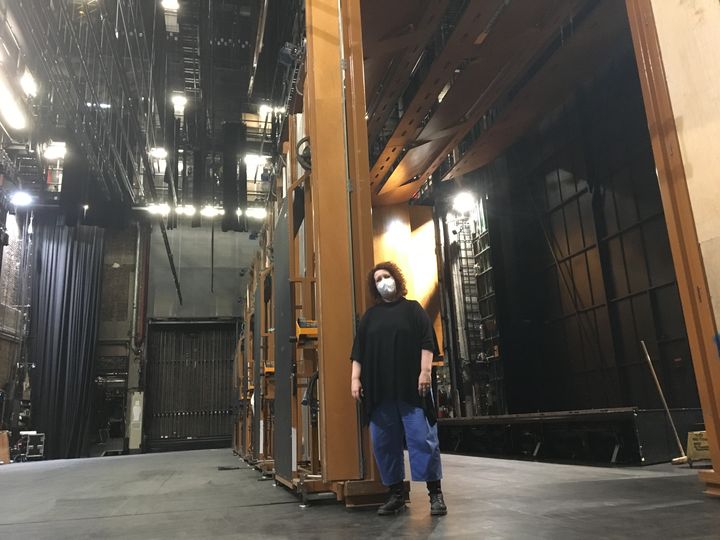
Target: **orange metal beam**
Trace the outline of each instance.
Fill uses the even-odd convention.
[[[387,55],[389,47],[397,47],[404,44],[405,48],[397,54],[390,57],[384,77],[371,87],[367,88],[369,101],[367,105],[367,111],[370,115],[367,125],[367,131],[370,140],[375,140],[383,127],[407,85],[408,80],[416,63],[422,52],[425,45],[439,26],[440,20],[448,5],[448,0],[434,0],[424,2],[416,11],[422,13],[422,17],[416,25],[410,25],[410,31],[399,36],[388,37],[364,44],[364,54],[366,62],[375,63],[374,56],[382,54]],[[387,10],[387,4],[383,3],[382,10]],[[366,22],[367,25],[376,24],[371,20]],[[373,14],[377,17],[382,14]]]
[[[365,106],[366,100],[364,82],[363,39],[361,20],[360,1],[343,1],[342,19],[343,23],[344,53],[347,59],[346,68],[346,111],[348,142],[348,167],[351,192],[350,197],[351,224],[355,297],[355,315],[359,318],[371,304],[366,285],[365,274],[374,265],[373,242],[373,229],[371,209],[371,196],[369,178],[368,145],[367,123],[365,117]],[[362,448],[363,472],[364,480],[379,480],[380,476],[373,458],[370,441],[369,430],[358,426]],[[380,484],[374,487],[374,491],[385,492]]]
[[[433,138],[441,136],[446,143],[438,150],[434,149],[433,159],[414,181],[407,182],[411,177],[397,180],[398,185],[388,186],[372,200],[374,205],[386,205],[407,201],[435,171],[465,136],[528,67],[533,58],[546,47],[561,27],[585,4],[585,0],[539,0],[531,4],[514,2],[509,4],[498,18],[490,32],[481,43],[478,63],[468,69],[467,76],[479,81],[478,94],[474,103],[469,103],[463,122],[452,128],[434,134]],[[453,99],[451,87],[446,100]],[[483,74],[478,80],[478,69]],[[459,79],[456,84],[466,84]]]
[[[469,56],[474,55],[477,51],[476,41],[503,3],[503,0],[490,0],[469,3],[452,35],[441,53],[434,61],[427,76],[411,102],[406,105],[406,112],[400,120],[385,148],[373,166],[370,173],[371,184],[377,189],[388,175],[391,167],[401,152],[404,146],[415,140],[423,127],[422,120],[436,103],[438,95],[443,88],[452,78],[455,68]],[[382,186],[382,191],[388,191],[399,186],[393,185]]]
[[[338,0],[306,0],[307,72],[305,87],[306,106],[305,113],[312,150],[313,221],[315,225],[314,244],[317,284],[317,313],[320,321],[319,342],[319,382],[322,477],[324,481],[361,479],[359,434],[356,428],[356,405],[348,390],[351,368],[348,356],[353,337],[354,315],[353,297],[349,292],[353,290],[350,244],[351,234],[350,227],[351,221],[348,202],[348,160],[345,135],[345,95],[343,86],[342,43],[340,32]]]
[[[603,70],[618,54],[609,51],[618,44],[626,54],[632,46],[627,33],[627,24],[622,16],[623,0],[607,0],[599,5],[569,40],[567,45],[556,52],[538,74],[522,88],[488,130],[480,136],[442,180],[450,180],[489,164],[537,122],[542,115],[562,104],[574,89]]]

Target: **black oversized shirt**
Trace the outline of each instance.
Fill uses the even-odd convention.
[[[427,313],[417,301],[408,300],[403,297],[390,303],[383,302],[369,308],[361,319],[357,334],[352,348],[351,359],[362,364],[361,381],[363,387],[365,412],[369,415],[376,405],[387,399],[400,400],[412,405],[423,407],[423,401],[418,392],[418,382],[421,366],[421,350],[435,351],[436,347],[433,327]]]

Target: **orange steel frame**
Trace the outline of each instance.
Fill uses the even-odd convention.
[[[356,409],[348,390],[350,370],[349,347],[353,339],[354,311],[351,292],[353,288],[351,262],[348,247],[350,239],[350,217],[347,202],[345,133],[343,104],[345,100],[341,74],[341,41],[337,0],[306,0],[307,72],[305,87],[305,118],[312,147],[312,219],[315,229],[313,239],[317,281],[316,286],[317,317],[320,323],[318,351],[320,417],[322,478],[325,482],[361,478],[359,443],[357,432],[347,433],[348,420],[356,420]],[[331,439],[326,434],[337,434]]]
[[[651,0],[627,0],[626,2],[658,177],[677,279],[711,455],[713,470],[699,471],[700,478],[706,485],[706,494],[720,498],[720,398],[717,393],[720,388],[720,364],[714,339],[716,328],[702,257],[697,236],[675,121],[667,85],[653,12]]]
[[[261,430],[262,449],[258,448],[258,457],[260,468],[266,472],[272,471],[273,465],[273,417],[271,413],[271,402],[275,396],[275,388],[274,371],[275,367],[274,358],[275,353],[274,334],[270,330],[273,326],[273,295],[271,290],[271,300],[265,304],[265,280],[268,275],[273,276],[273,267],[269,264],[259,275],[260,298],[261,302],[260,306],[255,305],[255,317],[260,316],[260,335],[256,338],[261,340],[260,345],[260,377],[262,393],[256,395],[255,399],[262,399],[261,407],[263,422]]]
[[[290,116],[288,122],[287,161],[288,165],[287,172],[289,186],[287,195],[288,205],[289,271],[291,290],[291,304],[293,311],[293,321],[299,317],[309,320],[316,320],[314,296],[315,276],[313,249],[312,193],[309,175],[305,174],[298,178],[296,161],[297,129],[297,120],[295,116]],[[329,491],[330,487],[319,481],[321,469],[319,450],[319,435],[317,426],[313,424],[305,425],[302,400],[311,376],[318,368],[318,356],[316,343],[296,347],[292,354],[292,361],[295,367],[295,391],[291,399],[291,421],[296,436],[294,452],[296,456],[291,478],[284,478],[276,473],[276,480],[293,489],[297,488],[306,493],[316,491]],[[302,238],[294,233],[294,225],[295,220],[293,203],[296,187],[304,191],[304,221]],[[303,446],[309,458],[307,463],[301,462]],[[301,268],[301,255],[304,259],[305,267]]]
[[[303,119],[312,149],[312,171],[297,177],[295,152],[298,117],[291,116],[288,123],[287,162],[289,247],[291,299],[295,315],[320,322],[317,346],[296,347],[295,354],[297,391],[291,402],[293,426],[297,434],[295,453],[300,457],[303,432],[309,461],[292,472],[294,478],[275,478],[281,483],[306,493],[331,491],[348,505],[373,503],[385,493],[371,454],[367,429],[361,426],[358,408],[350,394],[350,352],[356,321],[369,304],[363,277],[373,263],[371,213],[360,1],[314,0],[306,0],[307,48]],[[319,426],[304,426],[301,401],[310,374],[318,370]],[[305,209],[303,243],[293,232],[293,206],[294,188],[304,189]],[[305,269],[300,268],[300,250],[304,248]]]
[[[296,347],[292,358],[295,368],[295,393],[290,397],[292,422],[296,437],[294,466],[291,479],[275,475],[275,480],[306,495],[317,492],[335,492],[337,499],[351,505],[373,503],[387,491],[377,480],[379,476],[371,453],[367,428],[361,428],[358,407],[350,395],[350,352],[356,320],[369,305],[363,277],[373,263],[371,209],[363,64],[362,35],[359,0],[343,1],[340,7],[337,0],[306,0],[307,46],[303,117],[291,115],[288,120],[287,161],[287,191],[291,301],[294,316],[319,321],[318,342]],[[255,362],[268,363],[264,368],[263,397],[273,398],[269,368],[274,368],[274,334],[269,332],[271,315],[262,304],[247,311],[260,318],[261,355]],[[310,376],[318,370],[319,426],[307,425],[301,401]],[[310,136],[313,170],[298,177],[296,162],[297,133],[303,131]],[[304,217],[302,238],[293,234],[295,188],[304,190]],[[264,278],[271,266],[264,256],[256,262],[253,274],[253,287],[263,287]],[[266,446],[272,438],[272,416],[262,407]],[[272,245],[272,229],[267,226],[262,243],[265,250]],[[254,448],[257,460],[271,460],[271,453]],[[303,444],[308,458],[308,463],[301,463]],[[302,117],[304,126],[296,125]]]
[[[252,265],[246,296],[246,304],[243,317],[245,322],[242,343],[244,356],[247,360],[242,373],[241,388],[245,391],[241,398],[244,403],[244,415],[242,419],[245,436],[244,442],[239,453],[242,458],[251,461],[256,461],[255,448],[256,443],[253,439],[253,427],[254,412],[251,406],[252,399],[255,392],[254,381],[254,368],[256,360],[253,354],[254,335],[251,321],[255,312],[254,298],[257,281],[258,257]]]

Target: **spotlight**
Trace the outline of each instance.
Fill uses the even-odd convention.
[[[21,88],[22,88],[27,97],[36,97],[38,90],[38,86],[32,75],[27,68],[20,79]]]
[[[26,192],[21,191],[17,191],[11,195],[10,201],[14,206],[19,207],[29,206],[32,202],[32,196]]]
[[[186,205],[182,206],[179,206],[175,208],[175,212],[179,215],[192,216],[196,213],[196,209],[194,206],[190,205]]]
[[[236,215],[239,217],[242,216],[242,211],[239,207],[236,211]]]
[[[387,235],[392,239],[393,243],[397,244],[401,243],[409,238],[409,227],[403,224],[402,220],[396,219],[389,223],[387,230]]]
[[[466,214],[470,212],[474,209],[476,203],[475,198],[471,193],[467,192],[459,192],[455,197],[453,201],[453,208],[457,213],[462,214]]]
[[[208,206],[203,207],[200,213],[203,217],[212,218],[216,217],[219,213],[218,209],[212,206],[206,205]]]
[[[250,218],[261,220],[267,218],[267,211],[265,208],[255,207],[249,207],[246,211],[246,216]]]
[[[284,106],[278,107],[273,107],[267,104],[263,104],[259,106],[259,115],[263,120],[267,115],[276,114],[281,114],[281,115],[286,113],[286,109]]]
[[[166,202],[161,204],[152,204],[146,207],[147,211],[151,214],[156,215],[167,216],[170,211],[170,207]]]
[[[166,159],[167,157],[167,152],[164,148],[160,147],[153,147],[155,148],[151,148],[149,152],[150,156],[156,159]]]
[[[256,154],[245,154],[244,161],[247,167],[251,169],[256,168],[260,166],[264,166],[267,162],[267,157]]]
[[[59,141],[50,141],[46,146],[43,154],[44,158],[50,161],[56,161],[64,158],[66,154],[66,143]]]
[[[187,98],[182,94],[176,93],[171,97],[171,101],[174,107],[174,111],[175,115],[183,115],[184,113],[185,107],[187,103]]]
[[[179,9],[179,4],[177,0],[162,0],[161,4],[164,9],[168,11],[178,11]]]

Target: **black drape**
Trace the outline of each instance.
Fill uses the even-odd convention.
[[[44,222],[35,222],[32,268],[31,333],[30,354],[35,367],[31,372],[33,424],[38,431],[46,434],[45,455],[50,459],[78,457],[83,454],[84,439],[90,415],[90,393],[92,382],[92,371],[97,335],[103,250],[103,230],[96,227],[80,226],[70,227],[57,223],[55,217]]]

